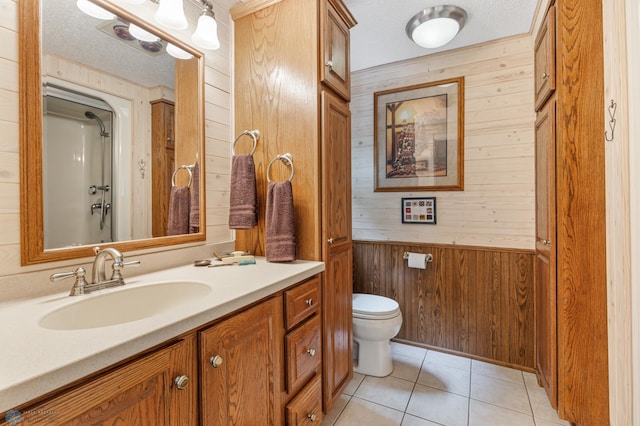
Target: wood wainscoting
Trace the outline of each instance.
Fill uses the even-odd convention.
[[[534,313],[534,250],[527,250],[413,243],[354,241],[354,292],[376,294],[392,298],[399,303],[403,317],[403,325],[395,340],[461,354],[499,364],[530,371],[535,368]],[[409,268],[403,257],[403,252],[431,253],[434,259],[424,270]]]

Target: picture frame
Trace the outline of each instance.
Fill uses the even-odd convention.
[[[436,197],[423,197],[419,198],[401,198],[402,218],[402,224],[437,224],[436,207]]]
[[[432,82],[382,91],[374,93],[374,136],[375,192],[450,191],[464,190],[464,76]]]

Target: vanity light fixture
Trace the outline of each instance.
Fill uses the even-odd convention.
[[[188,60],[192,58],[194,56],[189,53],[171,43],[168,43],[166,47],[166,52],[173,57],[177,59]]]
[[[170,29],[180,30],[188,28],[188,22],[184,12],[183,0],[159,0],[159,6],[154,16],[155,20],[161,25]]]
[[[129,27],[129,33],[134,37],[139,40],[147,42],[156,42],[160,40],[160,38],[154,34],[153,34],[142,28],[130,22]]]
[[[467,14],[465,10],[459,7],[450,5],[441,5],[432,7],[421,11],[410,19],[406,26],[406,32],[409,38],[421,47],[433,49],[440,47],[450,42],[464,26],[467,19]]]
[[[211,3],[207,1],[202,1],[204,7],[201,14],[198,19],[197,27],[191,38],[192,42],[199,47],[208,50],[217,50],[220,46],[220,42],[217,35],[217,24]]]
[[[108,20],[115,19],[116,16],[112,13],[93,3],[87,0],[77,0],[76,4],[79,9],[86,14],[92,17],[103,20]]]

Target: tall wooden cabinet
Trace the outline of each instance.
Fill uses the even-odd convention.
[[[607,313],[605,225],[604,140],[604,97],[602,19],[602,2],[585,3],[578,0],[555,0],[550,7],[536,37],[535,48],[536,166],[536,368],[538,377],[560,417],[578,425],[609,425]]]
[[[171,188],[171,178],[175,168],[175,118],[174,103],[167,100],[162,99],[152,102],[152,200],[152,233],[153,237],[167,236],[169,200]]]
[[[246,2],[230,10],[235,23],[235,134],[252,129],[260,130],[261,136],[254,154],[258,187],[259,223],[256,229],[236,232],[236,248],[264,255],[265,239],[264,214],[267,184],[266,170],[272,159],[281,154],[291,153],[295,169],[293,187],[297,241],[297,258],[326,261],[326,270],[322,287],[323,303],[322,331],[323,337],[323,385],[324,411],[328,410],[352,376],[351,328],[352,258],[351,254],[350,131],[350,116],[348,103],[350,99],[349,30],[356,22],[341,0],[255,0]],[[271,180],[278,181],[288,178],[290,171],[284,164],[271,167]]]

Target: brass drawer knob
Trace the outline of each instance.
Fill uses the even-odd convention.
[[[311,413],[307,415],[307,417],[311,422],[315,422],[317,418],[317,416],[313,413]]]
[[[315,350],[314,348],[309,348],[307,351],[307,352],[311,357],[315,356],[316,351]]]
[[[176,385],[179,390],[183,390],[188,386],[189,382],[189,377],[186,375],[182,375],[175,378],[174,381]]]
[[[215,368],[219,368],[222,364],[223,363],[223,359],[220,355],[216,355],[212,357],[211,356],[210,361],[211,365]]]
[[[305,300],[305,304],[310,307],[313,305],[313,299],[311,298]]]

